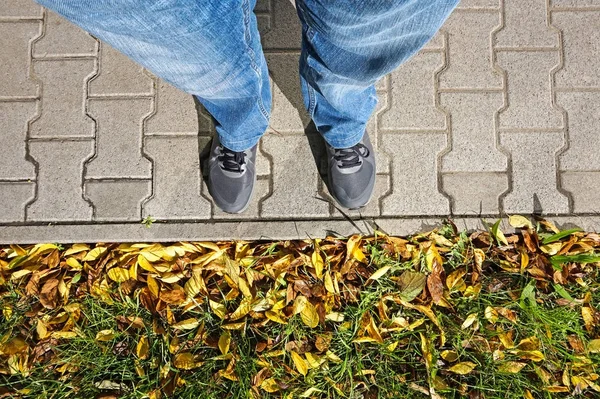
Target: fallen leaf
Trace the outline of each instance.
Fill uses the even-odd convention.
[[[52,309],[56,308],[59,299],[58,294],[58,288],[59,280],[52,278],[45,282],[41,289],[39,298],[40,302],[44,307],[48,309]]]
[[[183,352],[175,355],[173,359],[173,364],[176,368],[184,370],[190,370],[195,368],[199,366],[196,362],[192,353],[188,352]]]
[[[102,330],[97,333],[95,339],[98,341],[103,342],[110,341],[115,338],[116,334],[112,329],[105,329],[107,330]]]
[[[274,378],[268,378],[263,381],[260,386],[263,390],[267,392],[272,393],[279,391],[279,386]]]
[[[467,362],[461,362],[454,365],[447,370],[450,371],[450,372],[461,375],[469,374],[476,366],[476,364],[471,362],[465,361]]]
[[[221,335],[218,342],[219,351],[220,350],[222,355],[226,355],[229,351],[230,346],[231,342],[231,335],[228,331],[224,331]]]
[[[319,252],[320,252],[317,245],[316,248],[311,257],[312,264],[315,269],[316,276],[319,280],[323,278],[324,263],[323,259]]]
[[[426,278],[424,274],[419,272],[410,271],[406,270],[399,277],[398,282],[400,291],[399,292],[400,297],[405,301],[408,302],[412,301],[415,298],[422,292],[425,286],[426,282]]]
[[[148,358],[149,352],[149,347],[148,338],[146,335],[142,335],[138,342],[136,346],[136,355],[138,358],[143,360]]]
[[[121,283],[126,281],[130,279],[129,271],[130,270],[118,267],[115,267],[108,270],[107,274],[110,279],[118,283]]]
[[[498,366],[498,371],[502,373],[518,373],[520,372],[522,368],[526,366],[526,363],[524,363],[513,361],[508,361]]]
[[[172,325],[171,327],[174,329],[179,330],[190,330],[195,328],[199,326],[201,324],[200,323],[197,319],[193,318],[188,318]]]
[[[523,216],[519,215],[513,215],[509,217],[509,223],[512,227],[517,228],[524,228],[533,229],[533,225],[529,219]]]
[[[305,377],[308,371],[308,365],[306,361],[297,353],[295,351],[291,351],[290,354],[295,366],[299,373],[303,375]]]
[[[375,271],[369,278],[369,280],[373,280],[375,281],[377,280],[386,274],[391,268],[391,266],[384,266]]]
[[[600,353],[600,339],[594,339],[589,341],[587,349],[590,353]]]

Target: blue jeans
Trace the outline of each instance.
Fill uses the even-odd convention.
[[[223,145],[234,151],[242,151],[255,145],[268,127],[271,105],[271,96],[267,65],[261,47],[256,18],[252,11],[257,0],[37,0],[41,4],[58,13],[122,52],[161,78],[182,90],[195,96],[214,118],[218,135]],[[434,35],[456,5],[459,0],[297,0],[297,11],[303,26],[302,49],[300,60],[301,84],[305,105],[318,130],[329,144],[336,148],[348,148],[359,142],[377,102],[374,84],[379,79],[396,68],[419,50]]]

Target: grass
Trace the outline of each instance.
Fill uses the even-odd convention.
[[[246,261],[236,253],[248,250],[231,244],[225,249],[231,258],[265,276],[255,284],[255,302],[278,290],[284,295],[297,279],[306,281],[314,296],[316,309],[329,307],[344,315],[344,321],[323,321],[312,329],[291,307],[282,309],[286,324],[271,321],[257,312],[239,329],[227,330],[232,335],[225,351],[220,345],[231,321],[220,318],[203,295],[196,296],[197,306],[159,305],[149,310],[139,286],[111,283],[109,294],[102,299],[93,295],[85,283],[102,279],[93,264],[79,272],[84,276],[70,287],[69,299],[50,310],[40,305],[39,293],[31,295],[26,280],[11,278],[5,261],[0,303],[4,316],[0,324],[0,397],[33,398],[152,398],[171,397],[196,399],[223,398],[428,398],[566,398],[599,397],[597,367],[600,362],[600,353],[587,350],[590,341],[599,338],[600,327],[584,322],[581,305],[596,307],[600,301],[598,269],[594,263],[576,270],[575,276],[563,285],[530,273],[506,272],[499,264],[514,255],[498,256],[498,245],[492,243],[486,248],[466,234],[442,229],[434,236],[416,236],[407,240],[415,249],[409,257],[390,249],[388,239],[375,237],[362,245],[367,261],[353,264],[354,269],[340,282],[341,296],[329,295],[309,265],[298,261],[289,265],[285,274],[269,279],[269,266],[288,254],[311,253],[312,243],[279,243],[257,244],[257,253]],[[406,270],[432,275],[429,245],[436,238],[443,259],[446,305],[432,305],[428,287],[409,306],[396,299],[399,292],[399,279]],[[240,297],[231,294],[232,282],[224,282],[219,261],[207,265],[221,272],[202,271],[213,302],[220,296],[229,313],[240,304]],[[334,258],[346,249],[337,241],[320,243],[333,271]],[[478,247],[487,255],[476,284],[470,280],[475,272],[474,252]],[[190,330],[174,328],[175,322],[190,318],[198,323]],[[462,282],[449,289],[448,276],[463,270]],[[391,269],[375,282],[368,277],[385,266]],[[41,340],[38,328],[40,321],[53,333]],[[298,353],[308,369],[303,372],[291,356]],[[193,365],[179,364],[177,358],[184,355],[193,357]],[[15,349],[15,337],[22,337],[28,348]],[[141,337],[148,338],[148,351],[139,351]],[[69,337],[54,336],[56,331],[77,332]],[[58,266],[64,282],[70,272],[63,266]],[[419,306],[433,310],[437,324]],[[163,288],[176,289],[177,283],[163,283]],[[128,255],[113,258],[128,263]],[[444,238],[452,242],[445,248],[441,243]],[[557,239],[569,241],[570,233]]]

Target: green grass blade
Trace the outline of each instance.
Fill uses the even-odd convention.
[[[542,240],[542,244],[544,245],[557,241],[574,233],[582,231],[582,229],[578,228],[575,228],[563,231],[562,231],[556,234],[551,235]]]

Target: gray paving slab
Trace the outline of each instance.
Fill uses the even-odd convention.
[[[460,228],[481,228],[480,218],[491,220],[511,213],[542,213],[561,226],[577,225],[588,230],[600,230],[600,106],[600,0],[463,0],[437,35],[412,59],[377,83],[378,106],[367,125],[377,152],[378,169],[374,197],[365,209],[350,211],[336,207],[324,183],[323,145],[303,107],[298,74],[301,28],[293,5],[286,1],[259,0],[255,10],[270,73],[273,96],[272,124],[260,142],[257,164],[258,179],[253,200],[245,214],[224,214],[212,204],[203,176],[202,157],[215,130],[210,117],[189,94],[179,91],[103,43],[30,0],[13,0],[0,4],[0,202],[0,242],[161,241],[212,239],[283,239],[372,232],[374,228],[393,234],[408,234],[438,225],[444,217],[452,217]],[[157,220],[149,229],[141,223],[147,216]]]

